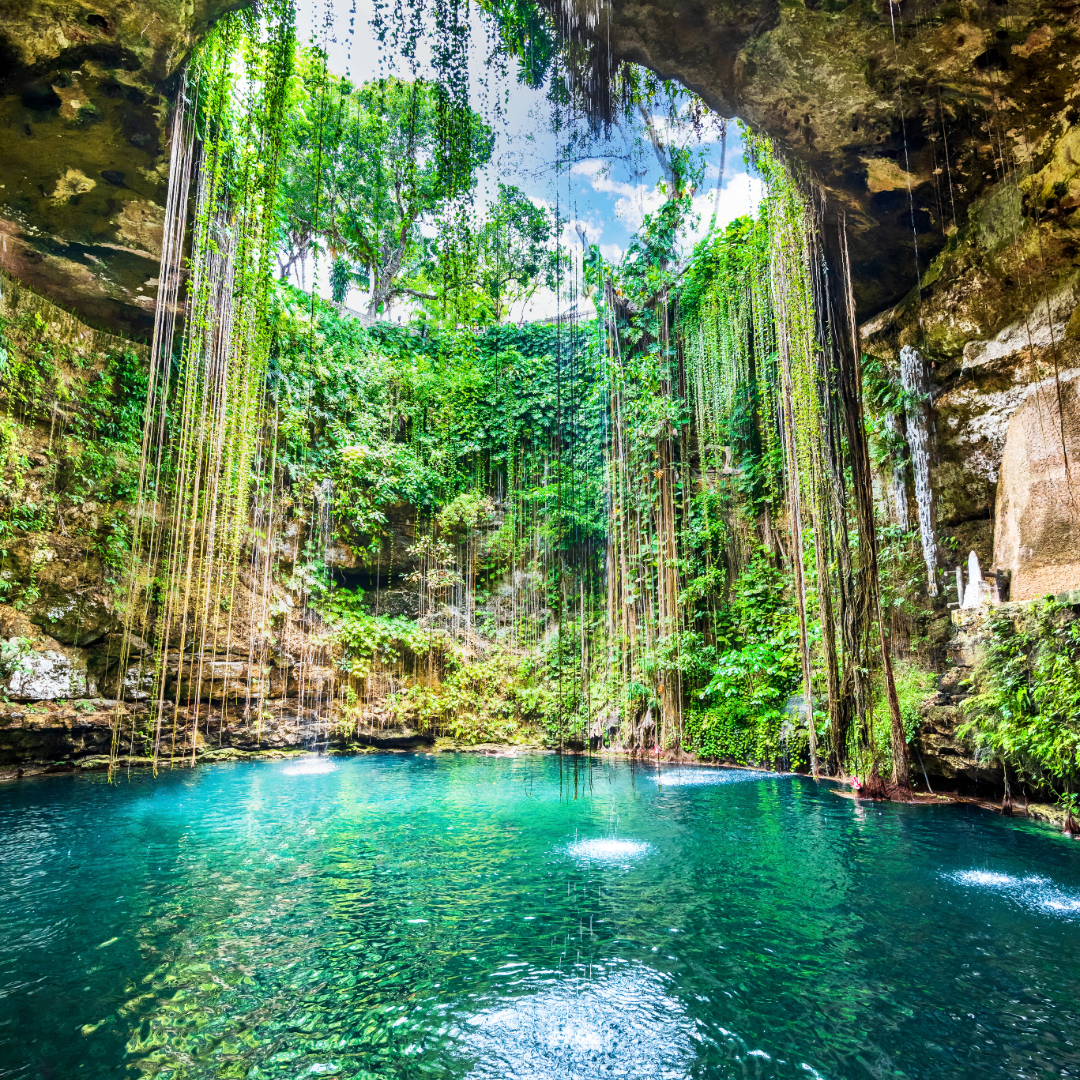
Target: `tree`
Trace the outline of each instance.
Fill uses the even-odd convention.
[[[413,278],[430,254],[431,242],[422,229],[448,214],[450,207],[467,199],[475,184],[476,172],[490,157],[494,141],[491,130],[469,106],[456,100],[444,86],[428,80],[379,79],[357,87],[327,71],[325,55],[317,49],[300,49],[290,99],[286,161],[279,205],[280,262],[283,278],[321,242],[334,255],[357,264],[370,281],[369,316],[382,312],[395,298],[415,292]]]
[[[333,246],[358,261],[371,277],[368,315],[380,313],[394,298],[414,292],[409,279],[416,273],[429,248],[420,225],[447,211],[451,203],[468,195],[475,183],[476,170],[490,158],[494,136],[476,112],[451,100],[444,88],[430,81],[387,78],[368,83],[349,93],[344,103],[340,146],[328,178],[329,219],[324,226]]]
[[[552,246],[553,226],[549,212],[531,201],[519,188],[499,182],[499,197],[491,206],[478,236],[478,280],[482,291],[491,303],[494,321],[499,322],[514,304],[527,301],[542,287],[555,288],[559,275],[560,260],[557,248]]]
[[[554,288],[558,282],[561,262],[554,240],[554,226],[550,212],[527,197],[518,187],[498,182],[498,198],[487,207],[482,219],[469,223],[470,228],[446,228],[438,238],[424,272],[424,292],[413,292],[429,302],[425,305],[434,316],[469,325],[503,321],[514,305],[528,301],[541,287]]]
[[[280,277],[286,281],[295,270],[303,287],[306,256],[318,243],[321,225],[326,219],[328,177],[333,173],[335,156],[342,136],[342,100],[351,90],[349,83],[328,72],[325,54],[316,48],[297,48],[284,116],[285,128],[283,139],[285,151],[277,197],[278,257]]]

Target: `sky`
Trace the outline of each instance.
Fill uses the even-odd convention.
[[[486,64],[490,30],[484,16],[472,6],[469,64],[471,105],[493,129],[496,143],[492,158],[479,177],[477,197],[481,204],[492,198],[500,181],[518,186],[533,201],[557,212],[563,223],[561,240],[566,248],[580,255],[582,243],[597,244],[605,258],[615,262],[622,256],[645,215],[657,209],[663,199],[660,167],[651,149],[625,127],[578,146],[568,164],[565,153],[557,167],[558,143],[552,131],[552,107],[544,90],[532,90],[518,81],[516,62],[510,59],[504,70]],[[372,29],[373,0],[298,0],[297,38],[326,48],[331,70],[359,83],[388,74],[413,78],[413,65],[380,46]],[[709,125],[694,145],[705,159],[704,179],[693,201],[697,224],[684,239],[685,252],[706,232],[715,209],[717,228],[755,208],[762,192],[761,181],[747,172],[737,126],[728,123],[724,156],[717,124]],[[559,296],[544,290],[527,306],[510,312],[515,320],[548,318],[577,301],[583,314],[592,309],[589,303],[566,295],[566,288]],[[418,46],[415,75],[431,76],[430,54],[425,41]],[[346,302],[352,307],[363,307],[363,293],[354,290]],[[392,319],[407,318],[407,308],[393,309]],[[328,286],[321,280],[318,291],[328,296]],[[723,160],[722,185],[717,186]]]

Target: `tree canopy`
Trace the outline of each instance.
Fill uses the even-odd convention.
[[[446,218],[450,205],[467,200],[475,187],[477,170],[490,159],[494,135],[477,113],[453,100],[442,85],[428,80],[379,79],[356,86],[327,72],[325,56],[314,48],[299,49],[291,94],[281,197],[281,268],[284,276],[314,248],[348,260],[360,269],[355,279],[369,290],[368,314],[382,313],[398,297],[416,292],[416,277],[433,257],[438,222]],[[338,293],[348,274],[337,270]]]

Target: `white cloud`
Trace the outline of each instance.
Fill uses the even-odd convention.
[[[704,118],[698,131],[696,131],[685,109],[682,115],[673,120],[666,115],[656,114],[652,117],[653,125],[662,141],[684,146],[698,146],[711,145],[720,141],[720,128],[719,117],[712,114]]]
[[[572,165],[570,173],[586,177],[594,192],[617,196],[615,203],[615,214],[624,221],[628,230],[633,232],[640,228],[645,216],[659,208],[665,197],[658,187],[615,180],[611,175],[609,166],[601,159],[589,159]]]
[[[688,251],[705,235],[712,217],[715,203],[716,213],[715,228],[718,232],[734,219],[754,212],[764,195],[764,185],[760,178],[746,173],[740,173],[730,179],[718,193],[716,189],[697,195],[693,200],[694,215],[698,218],[698,225],[693,229],[688,231],[684,238],[684,249]]]

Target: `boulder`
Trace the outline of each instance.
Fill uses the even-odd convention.
[[[100,642],[117,627],[117,620],[100,599],[95,596],[74,594],[40,601],[30,610],[29,621],[60,643],[69,646],[86,647]]]
[[[1003,775],[1000,766],[979,756],[972,746],[958,735],[957,728],[963,723],[963,716],[958,706],[934,704],[941,695],[934,695],[921,707],[922,722],[914,744],[917,752],[915,768],[925,770],[935,791],[950,790],[973,794],[995,792],[1003,786]]]
[[[100,692],[109,698],[133,702],[148,701],[153,694],[155,681],[153,662],[149,660],[130,665],[124,669],[122,676],[118,667],[105,672],[99,679],[98,684]]]
[[[85,661],[58,651],[25,652],[13,666],[14,668],[6,683],[7,696],[18,701],[42,701],[89,697],[97,692],[88,675]]]

